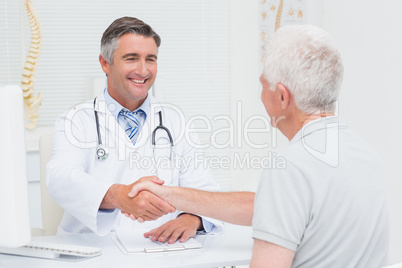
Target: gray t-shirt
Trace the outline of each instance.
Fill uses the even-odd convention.
[[[329,117],[310,122],[299,131],[286,149],[276,156],[276,163],[286,163],[279,166],[264,170],[261,177],[255,200],[255,208],[253,222],[253,238],[267,241],[292,250],[296,252],[292,267],[380,267],[388,264],[388,219],[385,194],[382,179],[381,161],[374,151],[335,117]]]

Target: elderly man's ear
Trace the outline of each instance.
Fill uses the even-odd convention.
[[[278,83],[277,86],[276,90],[278,91],[278,97],[281,104],[282,111],[283,110],[284,110],[289,106],[291,97],[291,94],[287,88],[282,84]]]

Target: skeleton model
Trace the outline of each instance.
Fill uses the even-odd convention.
[[[38,109],[42,102],[42,97],[40,92],[37,96],[34,96],[33,88],[34,80],[34,75],[39,53],[41,42],[41,37],[39,25],[39,21],[35,15],[35,11],[32,7],[31,0],[26,0],[25,3],[29,21],[31,32],[31,39],[30,48],[26,59],[22,76],[22,80],[21,84],[23,91],[24,101],[27,111],[27,116],[26,114],[27,121],[25,125],[26,128],[31,129],[35,128],[37,124],[38,114]]]

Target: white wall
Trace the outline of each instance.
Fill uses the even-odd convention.
[[[29,202],[30,220],[30,224],[32,228],[41,228],[42,226],[41,212],[40,185],[40,168],[39,155],[37,151],[28,151],[26,157],[27,164],[28,194]]]
[[[257,152],[245,144],[243,133],[243,122],[255,114],[264,114],[264,110],[262,105],[259,101],[259,90],[260,86],[258,81],[260,48],[257,41],[259,37],[258,20],[258,15],[259,1],[231,0],[231,38],[230,42],[231,58],[231,116],[235,120],[237,131],[240,127],[241,132],[236,131],[236,145],[232,152],[232,160],[236,154],[243,155],[248,152],[252,152],[255,156]],[[244,190],[255,191],[260,171],[251,169],[232,169],[232,190]]]
[[[288,143],[285,137],[280,133],[265,124],[260,118],[268,118],[264,107],[260,99],[261,89],[259,78],[261,71],[261,53],[259,21],[259,14],[260,1],[231,0],[231,40],[230,44],[231,56],[231,115],[236,125],[236,145],[232,150],[232,159],[236,158],[236,154],[244,159],[248,153],[251,158],[260,159],[268,156],[268,152],[274,152],[281,148]],[[241,168],[237,167],[232,169],[232,190],[241,190],[256,191],[259,177],[261,172],[261,168]],[[263,129],[267,127],[269,132],[257,133],[259,129]],[[258,129],[247,135],[244,132],[253,128]],[[264,149],[254,145],[267,145]],[[249,120],[253,121],[250,125],[246,124]]]

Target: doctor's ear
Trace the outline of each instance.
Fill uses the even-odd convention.
[[[99,56],[99,61],[101,65],[102,70],[103,70],[106,75],[106,77],[109,71],[110,65],[110,64],[103,56],[101,53]]]
[[[282,84],[278,83],[280,84],[277,84],[277,90],[279,90],[279,96],[281,104],[282,111],[283,110],[284,110],[288,107],[290,100],[291,94],[289,90]]]

